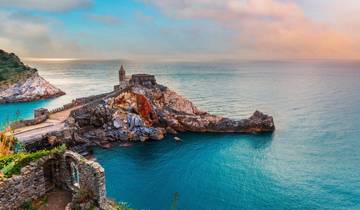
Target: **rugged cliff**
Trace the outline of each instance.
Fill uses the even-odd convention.
[[[274,132],[275,126],[272,117],[257,111],[248,119],[236,120],[213,115],[198,109],[193,103],[166,87],[158,84],[152,81],[150,82],[131,84],[123,90],[115,92],[102,100],[85,106],[80,109],[73,112],[68,122],[70,126],[74,126],[81,130],[79,139],[83,140],[98,141],[99,144],[105,144],[116,141],[134,141],[158,140],[163,139],[166,134],[188,131],[195,132],[222,132],[253,133]]]
[[[22,102],[31,101],[48,98],[60,96],[65,94],[64,92],[57,88],[52,85],[38,74],[37,70],[28,66],[24,65],[21,61],[16,55],[12,53],[8,53],[0,49],[0,103]]]

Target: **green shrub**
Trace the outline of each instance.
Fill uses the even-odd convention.
[[[61,145],[56,147],[51,150],[50,149],[50,154],[61,154],[65,152],[67,148],[66,145],[67,144],[63,144]]]
[[[25,152],[13,154],[0,158],[0,171],[2,175],[6,178],[8,178],[12,177],[12,175],[16,174],[20,174],[22,168],[29,164],[29,163],[37,160],[45,156],[52,154],[59,154],[64,153],[66,149],[66,145],[62,145],[54,148],[50,150],[41,150],[31,153],[23,153]]]
[[[24,75],[28,72],[35,71],[22,63],[20,59],[16,55],[12,53],[8,53],[2,50],[0,50],[0,82],[3,81],[10,80],[14,79],[15,80]]]
[[[38,208],[34,207],[32,201],[28,201],[24,203],[23,203],[21,207],[16,210],[38,210]]]
[[[13,161],[18,157],[18,154],[13,154],[0,158],[0,170],[2,170],[2,169]]]

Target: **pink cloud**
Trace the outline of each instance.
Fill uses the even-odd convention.
[[[288,17],[290,15],[298,15],[303,13],[294,3],[281,3],[277,1],[271,0],[225,0],[221,1],[215,0],[143,0],[147,3],[153,4],[162,9],[169,15],[176,17],[188,18],[201,17],[212,18],[222,20],[229,20],[229,18],[242,17],[246,17],[259,18],[263,17],[284,18]]]
[[[330,24],[326,23],[321,23],[306,16],[303,10],[295,0],[279,1],[281,0],[224,0],[220,1],[216,0],[145,0],[145,2],[150,3],[160,8],[168,15],[174,18],[183,18],[188,19],[199,18],[208,19],[231,29],[235,31],[238,35],[232,41],[234,45],[238,46],[237,54],[242,56],[251,57],[286,58],[358,58],[360,51],[360,40],[356,35],[334,27]]]

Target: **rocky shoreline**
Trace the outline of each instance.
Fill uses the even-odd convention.
[[[179,132],[201,132],[254,133],[262,133],[273,132],[275,129],[273,118],[259,111],[255,111],[253,115],[247,119],[235,120],[210,114],[199,109],[190,101],[164,86],[156,83],[155,77],[151,75],[132,75],[130,81],[121,81],[121,89],[113,92],[101,100],[95,102],[84,106],[79,109],[72,112],[67,122],[67,126],[72,128],[77,131],[77,136],[76,141],[83,143],[87,143],[94,144],[106,147],[115,142],[134,141],[161,140],[168,134],[176,134]]]
[[[64,92],[50,84],[50,83],[40,76],[35,72],[28,78],[24,81],[25,82],[21,81],[12,85],[8,88],[0,92],[0,103],[28,102],[38,100],[52,98],[61,96],[65,94]]]

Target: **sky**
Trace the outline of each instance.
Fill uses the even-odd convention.
[[[55,1],[45,0],[0,0],[0,49],[15,53],[25,58],[44,58],[105,59],[177,60],[230,60],[255,59],[360,59],[360,0],[354,0],[59,0]]]

